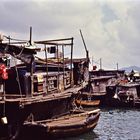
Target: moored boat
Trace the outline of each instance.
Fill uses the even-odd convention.
[[[109,98],[106,98],[106,103],[107,103],[111,106],[122,106],[133,107],[137,107],[139,106],[140,92],[140,85],[139,83],[125,82],[127,83],[122,82],[124,83],[121,82],[121,83],[115,85],[111,85],[107,87],[107,97]]]
[[[76,99],[76,104],[80,105],[81,106],[88,107],[92,107],[99,106],[100,102],[100,100],[86,100],[78,99],[80,100]]]
[[[88,73],[90,73],[90,80],[87,87],[83,89],[85,90],[80,94],[76,100],[76,102],[78,105],[85,106],[104,106],[109,103],[107,101],[108,99],[106,98],[110,98],[107,93],[108,92],[108,88],[107,87],[111,85],[116,84],[116,82],[120,79],[124,79],[125,74],[123,73],[126,71],[122,70],[101,70],[103,69],[97,70],[94,69]]]
[[[8,130],[7,135],[13,138],[17,136],[20,128],[25,120],[31,116],[34,117],[35,121],[45,119],[49,119],[56,115],[62,114],[68,111],[72,108],[72,102],[74,95],[78,93],[83,87],[79,81],[81,81],[76,72],[77,72],[79,64],[83,65],[87,62],[86,58],[77,62],[73,60],[73,38],[58,39],[54,40],[36,41],[35,43],[39,46],[43,46],[43,48],[38,48],[33,44],[31,40],[26,42],[12,42],[12,38],[7,38],[10,40],[6,42],[1,41],[0,44],[0,66],[2,66],[0,77],[0,119],[6,118],[6,121],[0,123],[0,131],[3,132],[3,127],[7,126]],[[13,59],[15,65],[13,66],[6,65],[2,59],[8,55],[10,55]],[[64,57],[65,52],[64,51],[66,46],[70,46],[70,57]],[[41,51],[42,49],[46,58],[43,59],[36,57],[37,53]],[[23,61],[18,64],[16,62],[17,59]],[[48,58],[48,55],[53,55],[55,56],[52,58]],[[28,42],[28,46],[26,45]],[[1,138],[1,132],[0,135]]]
[[[93,93],[81,92],[83,93],[79,94],[75,100],[75,101],[78,106],[87,107],[93,107],[101,105],[100,104],[100,100],[93,97],[92,94]]]
[[[32,138],[41,139],[53,139],[67,137],[75,136],[91,130],[95,128],[98,122],[100,114],[100,109],[95,109],[97,110],[89,111],[82,111],[70,112],[69,114],[59,117],[51,119],[38,121],[25,122],[22,129],[23,129],[21,136],[21,138],[25,138],[23,137],[27,136],[26,138],[34,139]],[[32,134],[33,132],[33,136]]]

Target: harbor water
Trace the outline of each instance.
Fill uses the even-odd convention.
[[[127,108],[119,109],[108,108],[106,109],[101,109],[101,113],[100,118],[98,124],[94,130],[89,132],[85,134],[80,135],[80,136],[62,139],[60,140],[140,140],[140,109],[131,109]]]

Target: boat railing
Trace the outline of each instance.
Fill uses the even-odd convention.
[[[26,96],[27,95],[23,95],[13,94],[5,94],[5,99],[9,99],[20,98],[25,98]]]

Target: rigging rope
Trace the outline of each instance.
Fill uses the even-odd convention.
[[[3,88],[4,92],[3,99],[4,103],[3,108],[3,116],[5,116],[6,108],[6,104],[5,99],[6,101],[5,88],[5,80],[4,82]]]
[[[18,70],[16,64],[16,58],[14,58],[15,68],[17,76],[16,81],[17,79],[19,89],[20,95],[21,99],[22,98],[22,94],[21,87],[20,83]]]
[[[9,37],[4,35],[5,38],[8,39],[16,41],[22,41],[29,42],[26,40],[22,40]]]

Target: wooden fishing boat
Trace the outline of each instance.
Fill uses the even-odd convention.
[[[100,100],[82,100],[78,99],[80,100],[76,99],[76,104],[80,105],[81,106],[90,107],[99,106],[100,102]]]
[[[139,102],[140,94],[140,85],[139,83],[127,82],[124,83],[124,81],[120,82],[119,84],[113,85],[108,86],[107,89],[108,93],[107,91],[107,96],[108,98],[106,99],[106,103],[109,103],[106,105],[110,104],[108,105],[117,106],[122,106],[133,107],[137,107]]]
[[[105,102],[105,100],[107,95],[106,92],[107,94],[106,88],[107,86],[117,81],[118,78],[119,80],[119,78],[124,76],[124,70],[105,70],[99,69],[101,70],[94,70],[90,71],[90,94],[88,94],[88,96],[90,95],[91,97],[92,98],[96,100],[100,100],[100,104],[101,106],[105,105],[106,100]]]
[[[96,106],[100,106],[104,105],[106,94],[106,87],[109,83],[114,77],[115,76],[100,76],[98,77],[90,77],[90,82],[89,80],[88,86],[86,86],[81,93],[81,94],[78,95],[76,99],[76,104],[80,106],[90,107],[91,105],[91,107]]]
[[[60,117],[52,119],[38,121],[26,122],[24,123],[23,128],[22,134],[19,136],[22,138],[28,135],[30,138],[43,139],[51,139],[67,137],[75,136],[89,131],[95,128],[98,122],[100,114],[100,109],[95,109],[97,110],[89,111],[82,111],[74,112],[74,111],[66,115],[64,115]]]
[[[82,68],[88,61],[85,59],[78,61],[73,59],[73,38],[68,38],[52,40],[39,41],[35,41],[36,45],[32,43],[31,36],[29,41],[14,41],[9,37],[5,37],[9,40],[0,41],[0,120],[6,119],[6,121],[0,121],[0,133],[3,128],[4,124],[10,128],[10,133],[14,138],[17,134],[19,129],[22,124],[29,116],[33,116],[35,120],[49,119],[56,115],[62,114],[72,109],[74,95],[78,93],[84,87],[77,81],[82,81],[77,74],[77,70],[80,71],[79,64]],[[44,59],[38,58],[35,56],[43,50],[45,58]],[[70,57],[64,55],[66,46],[70,48]],[[14,65],[10,66],[7,62],[9,61],[8,56],[13,58]],[[16,64],[17,59],[21,61],[20,64]],[[50,54],[55,56],[52,58],[48,58]],[[40,47],[42,48],[38,48],[37,45]]]
[[[89,93],[84,91],[80,93],[75,100],[75,101],[78,107],[79,106],[86,107],[90,107],[99,106],[100,104],[100,99],[93,98],[95,97],[91,95],[93,94],[91,93]]]

